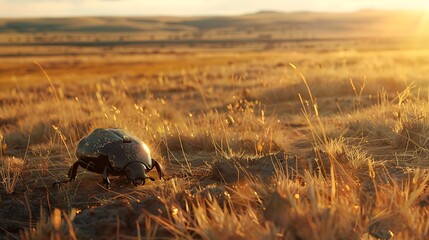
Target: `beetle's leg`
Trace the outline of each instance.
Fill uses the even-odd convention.
[[[81,160],[80,159],[76,161],[69,170],[68,173],[69,181],[71,181],[75,179],[76,178],[77,170],[79,166]]]
[[[60,180],[55,181],[53,185],[59,187],[64,183],[70,182],[74,180],[76,178],[77,170],[81,162],[81,161],[79,158],[70,168],[67,175],[68,175],[69,180],[58,181]]]
[[[160,165],[156,160],[152,159],[153,167],[155,167],[158,173],[159,177],[159,179],[165,178],[164,177],[164,173]]]
[[[107,165],[104,169],[103,174],[103,186],[104,184],[106,188],[109,189],[110,189],[110,180],[108,176],[109,174],[109,168]]]

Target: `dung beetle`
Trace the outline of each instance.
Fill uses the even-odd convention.
[[[160,180],[164,175],[163,170],[158,162],[151,158],[149,149],[143,141],[121,129],[110,129],[98,128],[87,136],[81,139],[77,146],[76,155],[78,159],[71,167],[68,172],[68,176],[70,181],[74,180],[79,166],[95,173],[103,174],[103,183],[108,189],[110,185],[109,175],[117,176],[122,175],[126,175],[136,187],[139,184],[144,185],[147,177],[154,182],[155,179],[147,175],[147,172],[151,170],[155,167],[158,173]]]

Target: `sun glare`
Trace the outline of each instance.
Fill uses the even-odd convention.
[[[417,27],[417,35],[429,35],[429,3],[428,1],[426,8],[424,12],[420,15]]]

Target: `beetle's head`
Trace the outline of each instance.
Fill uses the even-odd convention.
[[[148,178],[152,180],[153,181],[154,179],[148,176],[147,177],[146,171],[147,173],[147,168],[143,163],[136,161],[137,162],[132,162],[127,165],[124,170],[125,174],[126,175],[128,179],[130,179],[135,186],[142,185],[146,184],[145,183],[145,179]]]

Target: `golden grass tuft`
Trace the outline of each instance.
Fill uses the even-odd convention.
[[[76,215],[76,209],[72,209],[69,214],[66,213],[57,208],[54,208],[53,212],[49,218],[45,219],[41,211],[41,220],[37,224],[35,228],[28,229],[20,232],[20,238],[28,240],[35,240],[50,239],[54,240],[69,239],[76,240],[77,238],[72,223]]]
[[[22,175],[25,166],[23,160],[18,158],[12,157],[0,157],[1,164],[0,167],[0,174],[2,182],[2,184],[8,194],[10,194],[14,193],[16,185],[17,185],[19,179]]]

